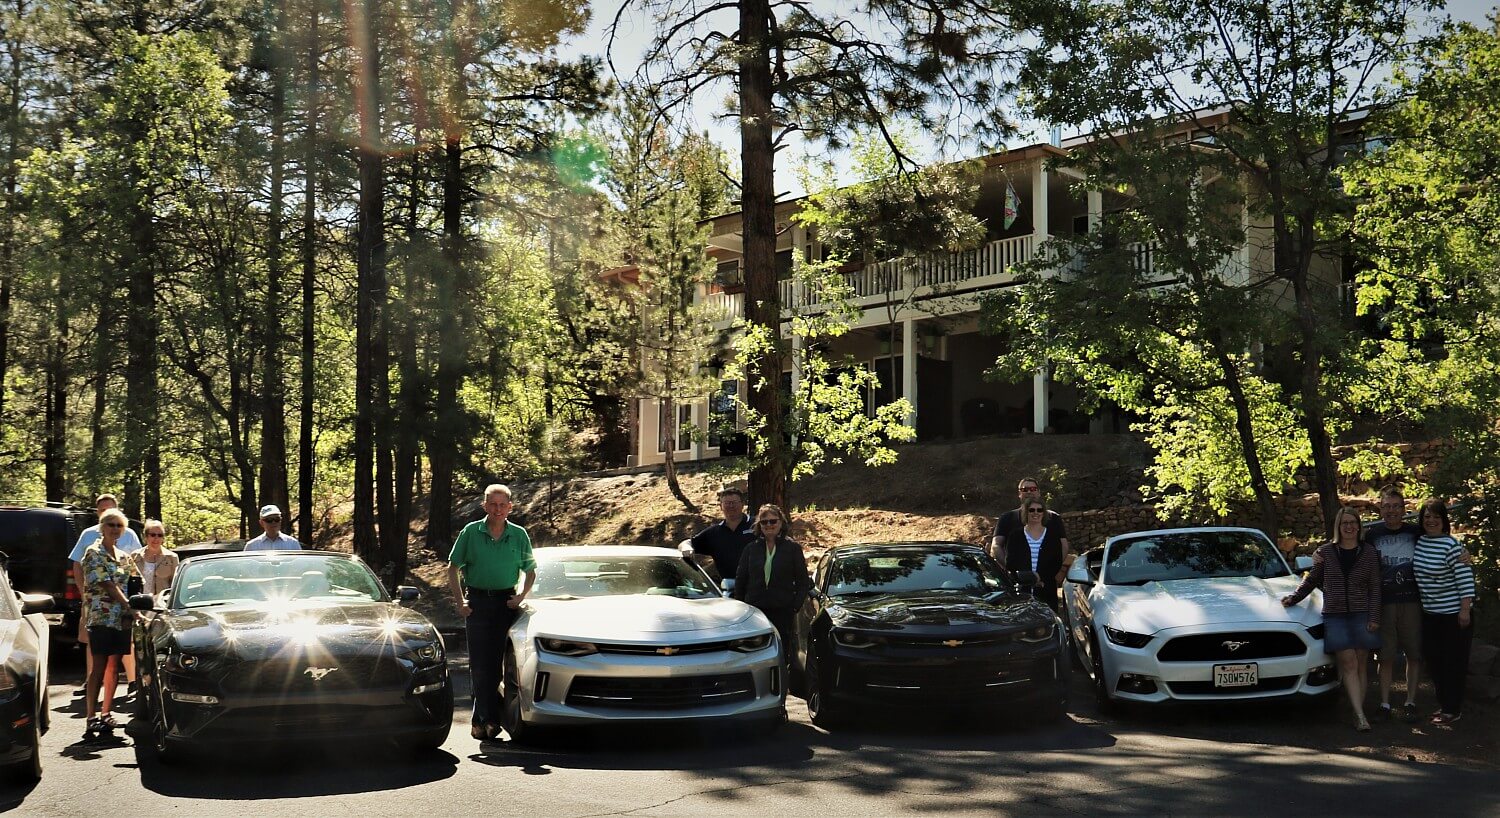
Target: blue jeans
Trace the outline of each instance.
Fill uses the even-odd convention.
[[[476,724],[500,723],[500,685],[502,681],[502,664],[507,645],[508,630],[515,621],[517,612],[507,605],[508,596],[486,596],[471,593],[469,600],[471,612],[466,622],[466,628],[472,685],[472,722]]]

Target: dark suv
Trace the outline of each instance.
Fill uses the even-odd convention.
[[[53,596],[54,606],[48,617],[54,626],[51,630],[53,641],[60,643],[76,642],[80,610],[80,596],[73,579],[69,555],[83,530],[97,522],[94,512],[59,503],[49,503],[44,507],[28,507],[0,502],[0,551],[9,557],[6,567],[13,589],[25,593],[45,593]]]

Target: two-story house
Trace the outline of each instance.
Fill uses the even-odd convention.
[[[1026,382],[1001,383],[983,377],[1002,351],[1000,339],[980,332],[980,295],[1016,285],[1015,265],[1035,259],[1052,237],[1089,232],[1107,211],[1128,206],[1127,198],[1113,191],[1079,191],[1076,171],[1048,168],[1049,161],[1087,144],[1092,137],[1086,136],[986,155],[975,213],[989,226],[984,242],[974,250],[855,265],[844,274],[864,315],[828,349],[833,356],[861,362],[879,376],[881,388],[868,397],[872,408],[903,396],[916,408],[912,419],[920,441],[1001,432],[1123,432],[1129,419],[1110,407],[1088,416],[1079,412],[1076,391],[1051,379],[1044,365]],[[742,442],[714,433],[694,439],[689,427],[715,430],[715,415],[734,417],[734,396],[745,397],[745,384],[723,379],[720,391],[691,404],[676,404],[678,433],[669,441],[661,407],[655,399],[637,398],[632,409],[632,466],[661,463],[670,445],[678,462],[741,453]],[[696,295],[725,328],[744,313],[741,216],[735,212],[709,220],[708,254],[717,261],[718,275]],[[784,323],[795,309],[816,309],[815,297],[803,292],[791,276],[794,254],[820,258],[818,239],[791,219],[804,200],[796,199],[778,203],[777,269]],[[1247,210],[1244,226],[1249,239],[1235,258],[1225,260],[1224,276],[1241,277],[1270,264],[1272,243],[1267,226],[1252,224]],[[1343,278],[1338,259],[1329,259],[1323,278],[1335,288]],[[1150,248],[1142,246],[1137,261],[1148,272],[1152,264]],[[1226,114],[1207,111],[1201,122],[1223,124]],[[1015,218],[1005,227],[1008,190]],[[794,383],[797,373],[786,372],[783,379]]]

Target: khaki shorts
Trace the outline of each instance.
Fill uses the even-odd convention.
[[[1420,602],[1394,603],[1382,606],[1380,628],[1382,643],[1380,650],[1380,658],[1394,657],[1399,649],[1404,651],[1408,659],[1418,659],[1421,655],[1421,628],[1422,610]]]

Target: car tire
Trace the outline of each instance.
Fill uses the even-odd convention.
[[[11,765],[7,771],[9,778],[17,783],[32,784],[39,781],[42,775],[42,759],[39,723],[37,719],[33,719],[31,724],[24,735],[24,740],[30,742],[30,752],[26,758]]]
[[[804,675],[805,699],[810,719],[814,725],[826,729],[833,729],[841,723],[843,714],[841,705],[833,694],[830,681],[823,678],[822,662],[820,657],[821,649],[815,644],[810,646]]]
[[[1119,712],[1119,703],[1109,693],[1102,660],[1102,655],[1097,638],[1091,636],[1091,650],[1090,654],[1092,683],[1097,709],[1102,714],[1111,715]]]
[[[519,681],[518,665],[514,650],[507,650],[503,660],[503,675],[501,705],[501,723],[510,741],[520,744],[534,744],[538,741],[539,729],[525,722],[521,700],[524,690]]]

